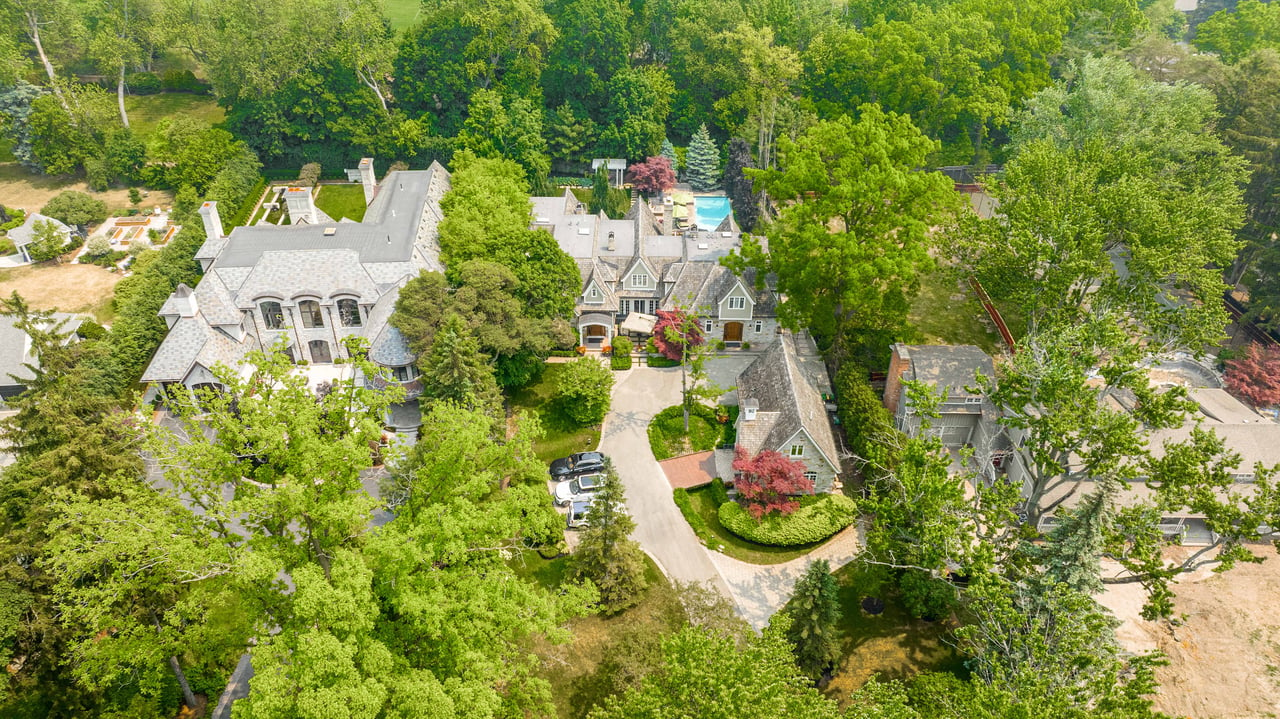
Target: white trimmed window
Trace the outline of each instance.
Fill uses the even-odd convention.
[[[647,288],[649,285],[650,279],[648,275],[643,273],[636,273],[631,276],[631,286],[635,288]]]
[[[713,322],[710,320],[706,320],[704,323],[704,332],[709,332],[713,331]]]
[[[599,289],[593,285],[588,291],[586,295],[586,301],[589,303],[598,303],[602,301]]]
[[[762,332],[762,321],[758,320],[754,324],[754,332],[758,334]]]
[[[745,308],[746,304],[746,299],[743,297],[730,297],[728,300],[728,306],[730,310],[740,310]]]
[[[804,445],[800,444],[794,444],[790,446],[789,456],[794,457],[804,457]]]
[[[818,476],[816,472],[809,471],[804,473],[804,478],[810,482],[817,482]]]

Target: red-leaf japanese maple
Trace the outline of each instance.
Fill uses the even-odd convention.
[[[703,334],[695,318],[690,318],[681,310],[664,311],[660,310],[656,312],[658,319],[652,333],[654,343],[660,353],[670,360],[684,361],[683,352],[686,341],[692,347],[700,345],[704,342]]]
[[[674,186],[676,182],[676,177],[669,158],[659,156],[657,157],[648,157],[644,162],[631,165],[628,169],[632,176],[633,186],[645,193],[664,192]]]
[[[813,493],[813,481],[804,477],[805,465],[771,450],[762,450],[753,459],[745,449],[738,446],[732,466],[737,474],[735,486],[753,517],[759,519],[772,512],[785,516],[800,508],[795,495]]]
[[[1250,344],[1243,356],[1230,360],[1226,364],[1225,380],[1228,390],[1233,394],[1251,403],[1256,407],[1266,407],[1280,404],[1280,351],[1275,348],[1264,348],[1256,342]]]

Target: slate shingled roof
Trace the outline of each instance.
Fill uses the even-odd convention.
[[[51,223],[62,232],[64,238],[70,236],[70,230],[62,221],[34,212],[26,216],[22,225],[8,231],[7,236],[17,248],[31,243],[34,239],[35,230],[34,225],[38,222],[44,222]]]
[[[32,376],[24,365],[31,364],[38,366],[38,358],[33,355],[30,339],[26,333],[15,325],[16,317],[0,315],[0,387],[17,387],[24,380],[29,380]],[[50,316],[53,323],[63,322],[60,332],[73,334],[83,320],[79,315],[55,312]],[[17,380],[10,376],[16,376]]]
[[[755,421],[739,421],[738,444],[753,455],[764,449],[780,451],[802,428],[818,447],[835,471],[840,472],[837,448],[821,395],[813,380],[801,365],[794,338],[790,332],[784,332],[777,342],[773,344],[738,376],[738,396],[744,404],[749,400],[757,400],[759,408]]]
[[[897,345],[900,355],[905,350],[910,360],[909,370],[902,379],[923,381],[939,391],[946,389],[950,398],[969,396],[964,387],[975,385],[978,371],[988,378],[994,377],[994,364],[992,358],[979,347],[971,345]]]

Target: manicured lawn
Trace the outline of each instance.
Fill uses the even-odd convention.
[[[508,399],[512,412],[525,411],[539,418],[545,435],[533,444],[538,457],[546,462],[577,452],[592,450],[598,446],[600,438],[600,426],[580,427],[563,417],[551,404],[556,378],[564,370],[565,364],[547,364],[539,381],[515,393]]]
[[[723,424],[716,421],[714,409],[699,404],[690,415],[688,434],[684,429],[682,408],[678,405],[661,410],[649,424],[648,434],[652,452],[659,461],[686,454],[710,450],[721,444],[730,443],[733,439],[725,435],[733,433],[733,421],[737,408],[732,407],[729,421]]]
[[[356,184],[340,184],[338,185],[322,185],[316,198],[316,206],[335,220],[340,220],[345,217],[357,222],[363,219],[366,208],[363,186]]]
[[[713,500],[708,486],[688,491],[692,506],[718,540],[723,553],[736,559],[755,564],[775,564],[785,562],[805,555],[823,543],[796,547],[776,547],[756,544],[739,537],[726,529],[719,522],[718,509]]]
[[[918,674],[931,671],[952,672],[964,676],[963,658],[943,640],[949,629],[945,622],[927,622],[912,618],[899,603],[896,596],[876,588],[877,581],[864,565],[856,561],[834,572],[840,584],[839,596],[842,607],[842,656],[832,680],[824,691],[831,698],[842,704],[848,703],[849,694],[862,686],[873,674],[879,674],[881,679],[907,679]],[[885,600],[884,613],[874,616],[866,614],[860,607],[861,600],[870,593]],[[891,580],[886,586],[893,587]]]
[[[385,13],[393,29],[399,32],[413,26],[422,17],[420,12],[422,5],[421,0],[385,0]]]
[[[971,289],[956,273],[943,268],[923,279],[919,295],[913,301],[909,317],[911,324],[920,333],[922,343],[961,344],[977,345],[990,354],[1003,349],[1003,343],[993,324],[987,319],[985,311]]]
[[[568,626],[573,638],[565,645],[552,645],[541,641],[530,648],[542,661],[538,674],[550,682],[558,717],[581,717],[609,691],[610,685],[595,673],[605,660],[617,658],[620,644],[636,642],[655,642],[662,635],[683,627],[684,616],[678,600],[667,581],[655,564],[645,555],[648,586],[638,604],[615,616],[589,616],[571,621]],[[547,561],[531,550],[515,556],[509,563],[521,577],[553,590],[559,586],[569,561],[568,557]]]
[[[145,142],[156,129],[160,121],[168,117],[182,115],[206,122],[211,125],[217,125],[225,121],[225,112],[212,96],[183,93],[160,93],[155,95],[137,96],[125,96],[126,110],[129,116],[131,129]]]

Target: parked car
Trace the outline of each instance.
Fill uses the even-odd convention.
[[[602,453],[596,452],[575,453],[570,456],[553,461],[550,466],[550,475],[556,479],[565,479],[589,473],[601,471],[604,467],[605,457]]]
[[[587,501],[591,499],[593,494],[604,484],[604,474],[596,473],[573,478],[558,484],[555,489],[554,495],[556,503],[561,506],[569,506],[576,501]]]
[[[568,528],[573,529],[583,528],[588,525],[587,515],[592,504],[591,500],[584,500],[571,502],[570,510],[568,514],[567,523]]]

